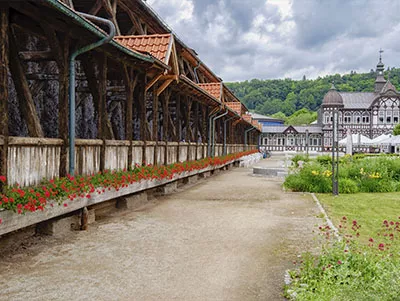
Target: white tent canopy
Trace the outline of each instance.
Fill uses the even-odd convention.
[[[363,135],[359,134],[352,134],[351,137],[352,138],[351,140],[353,145],[368,145],[371,143],[371,139]],[[348,137],[345,137],[345,138],[339,141],[339,145],[346,145],[348,140]]]
[[[370,144],[373,145],[381,145],[383,141],[388,139],[392,137],[391,136],[390,134],[383,134],[379,136],[373,139],[372,139]]]
[[[380,144],[385,145],[390,145],[394,146],[396,145],[400,145],[400,136],[392,136],[384,140],[380,141]]]

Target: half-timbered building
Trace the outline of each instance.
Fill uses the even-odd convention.
[[[301,127],[304,133],[295,129],[299,127],[295,127],[263,126],[263,144],[268,148],[272,150],[276,149],[283,150],[303,150],[305,145],[311,145],[321,151],[327,151],[331,150],[333,136],[332,132],[333,128],[333,111],[338,109],[339,115],[339,140],[349,134],[361,134],[372,139],[384,134],[388,134],[392,132],[395,125],[399,123],[400,113],[400,94],[389,80],[385,79],[383,74],[384,65],[380,56],[376,71],[376,78],[373,92],[343,92],[337,91],[333,83],[331,88],[327,93],[324,98],[318,114],[318,119],[317,123],[306,127]],[[302,137],[308,136],[309,132],[319,137],[316,140],[309,138],[302,142]],[[318,142],[316,146],[314,142]]]

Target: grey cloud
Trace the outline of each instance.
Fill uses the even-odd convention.
[[[242,80],[257,78],[261,79],[286,77],[301,78],[304,73],[309,78],[330,73],[342,73],[354,70],[365,73],[376,66],[379,47],[385,48],[384,63],[390,66],[400,66],[400,43],[398,37],[400,33],[400,1],[396,0],[292,0],[291,16],[285,17],[281,15],[277,6],[265,4],[270,0],[191,0],[194,9],[192,18],[177,22],[178,9],[172,5],[170,0],[153,0],[153,7],[172,27],[189,47],[195,48],[201,59],[218,75],[227,81]],[[260,13],[265,21],[256,27],[252,26],[254,20]],[[282,27],[289,25],[288,29],[282,32]]]

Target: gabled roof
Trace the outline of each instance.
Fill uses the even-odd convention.
[[[203,89],[209,93],[211,95],[217,99],[221,101],[222,87],[221,83],[199,83],[198,85]]]
[[[389,79],[385,84],[380,93],[383,94],[391,90],[392,91],[397,93],[397,91],[393,84],[392,84]]]
[[[367,109],[370,107],[374,100],[378,95],[378,94],[371,92],[339,92],[339,93],[342,97],[343,101],[344,109]]]
[[[288,126],[282,125],[280,126],[263,126],[262,128],[262,132],[265,133],[282,133],[286,132],[290,128],[294,129],[296,132],[301,133],[306,133],[306,129],[311,134],[315,133],[317,134],[321,134],[323,129],[319,126],[312,126],[314,125],[307,126]]]
[[[250,113],[253,118],[254,119],[258,120],[273,121],[277,121],[284,122],[284,120],[280,119],[267,116],[256,113]]]
[[[148,53],[161,61],[166,64],[168,64],[171,53],[172,48],[174,41],[173,34],[156,34],[154,35],[125,36],[117,36],[114,38],[117,42],[126,47],[139,52],[144,53]]]

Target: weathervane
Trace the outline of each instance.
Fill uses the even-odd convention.
[[[383,48],[380,48],[379,53],[380,53],[380,57],[379,58],[381,62],[382,57],[382,53],[385,51],[381,49]]]

